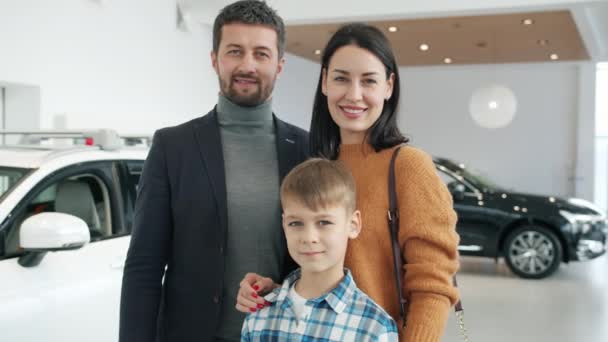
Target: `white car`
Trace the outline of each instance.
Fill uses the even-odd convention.
[[[26,136],[30,140],[42,141],[48,137],[72,139],[72,145],[63,147],[38,145],[0,146],[0,341],[104,341],[116,341],[118,337],[119,306],[122,271],[129,243],[136,189],[148,148],[124,146],[124,140],[110,130],[89,133],[59,132],[44,132]],[[73,145],[74,138],[85,145]],[[0,139],[9,134],[0,131]]]

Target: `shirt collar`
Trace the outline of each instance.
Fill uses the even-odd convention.
[[[307,300],[306,304],[316,306],[324,302],[328,304],[335,312],[339,314],[345,310],[348,304],[352,302],[352,298],[357,288],[351,273],[347,268],[344,268],[344,273],[345,275],[338,285],[332,290],[324,294],[319,297]],[[284,308],[288,307],[291,303],[288,297],[289,290],[293,285],[301,276],[301,272],[299,268],[287,276],[281,287],[277,288],[263,298],[274,305],[280,305]]]

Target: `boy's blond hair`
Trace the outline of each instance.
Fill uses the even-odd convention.
[[[281,200],[283,205],[286,198],[296,200],[300,202],[308,208],[314,211],[332,206],[342,205],[346,209],[348,214],[352,213],[356,208],[356,189],[353,177],[350,172],[341,162],[318,158],[312,158],[297,166],[285,177],[280,189]]]

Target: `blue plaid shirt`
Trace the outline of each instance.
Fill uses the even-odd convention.
[[[358,289],[349,270],[345,268],[345,276],[336,288],[320,297],[307,300],[305,305],[313,307],[309,315],[298,320],[292,307],[293,303],[288,294],[290,289],[300,277],[299,269],[290,274],[281,286],[269,294],[265,298],[271,305],[255,312],[247,315],[242,328],[241,341],[358,341],[398,341],[396,324],[388,314],[368,296]]]

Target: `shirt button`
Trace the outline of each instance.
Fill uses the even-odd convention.
[[[217,295],[213,297],[213,302],[216,304],[220,303],[219,302],[219,298]]]
[[[220,246],[220,254],[223,255],[224,255],[224,250],[223,246]]]

